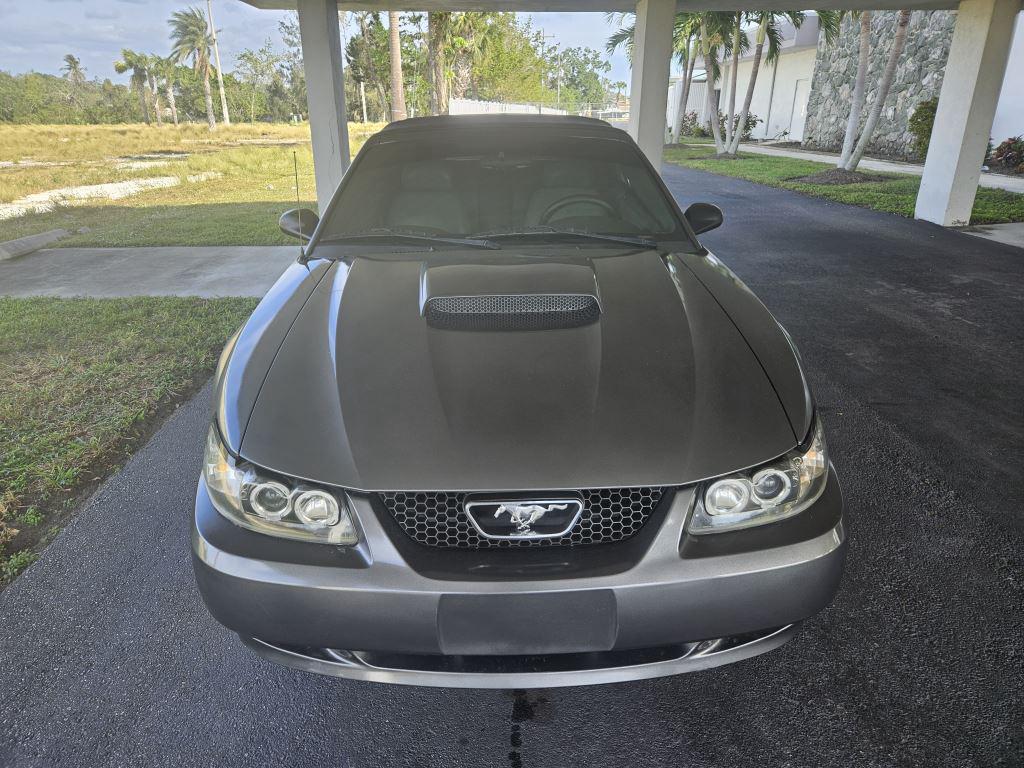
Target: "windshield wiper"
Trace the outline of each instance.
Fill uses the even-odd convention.
[[[381,239],[401,239],[449,245],[457,245],[496,250],[502,247],[488,239],[473,237],[468,238],[440,236],[383,228],[378,228],[361,232],[335,235],[325,238],[324,242],[334,242],[346,240]]]
[[[481,234],[481,236],[493,239],[502,238],[527,237],[541,235],[556,235],[573,236],[588,239],[619,243],[650,249],[655,249],[659,247],[655,241],[648,238],[636,236],[608,234],[591,232],[572,228],[560,229],[543,225],[537,225],[520,230],[505,232],[496,231]]]

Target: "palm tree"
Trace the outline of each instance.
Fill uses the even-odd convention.
[[[68,88],[67,99],[71,102],[77,104],[78,100],[79,92],[86,81],[85,72],[81,65],[80,59],[71,54],[67,54],[63,57],[64,65],[60,69],[68,83]]]
[[[179,120],[176,105],[175,88],[177,84],[177,64],[173,58],[154,56],[152,65],[162,83],[167,99],[173,122],[175,126],[179,126]]]
[[[858,142],[845,166],[847,171],[855,171],[864,154],[871,139],[895,76],[896,69],[905,46],[911,10],[901,10],[897,19],[897,24],[887,63],[880,80],[875,100],[865,122]]]
[[[68,53],[63,58],[64,64],[60,71],[64,73],[64,77],[77,88],[86,82],[85,70],[81,65],[80,60],[72,54]]]
[[[193,6],[185,10],[174,12],[168,23],[171,28],[172,56],[176,63],[180,63],[191,60],[194,71],[201,76],[203,84],[206,110],[209,128],[213,132],[216,128],[210,80],[211,68],[210,56],[211,42],[206,19],[201,9]]]
[[[490,46],[497,40],[498,28],[493,22],[495,14],[487,12],[463,12],[453,14],[447,44],[447,53],[452,63],[450,70],[453,81],[453,92],[461,98],[470,88],[475,94],[474,69],[487,56]]]
[[[699,14],[683,12],[676,14],[674,19],[673,40],[673,49],[683,70],[683,86],[671,131],[672,141],[678,144],[680,136],[697,56],[697,50],[694,38],[698,35]],[[607,39],[606,51],[612,55],[619,46],[624,47],[628,59],[632,60],[632,50],[636,24],[622,24],[624,20],[635,15],[630,13],[610,12],[606,16],[610,24],[619,23],[623,25]]]
[[[720,78],[719,55],[720,50],[728,52],[732,45],[732,35],[735,21],[734,14],[730,12],[704,12],[699,15],[699,31],[700,47],[706,74],[707,109],[716,149],[716,155],[726,155],[726,147],[721,134],[718,106],[715,98],[713,84]]]
[[[845,168],[853,151],[862,112],[865,101],[867,76],[870,57],[870,33],[872,14],[870,10],[860,12],[860,24],[858,65],[844,139],[839,161],[836,167]]]
[[[806,15],[801,11],[779,11],[765,10],[750,13],[749,19],[757,24],[755,35],[755,48],[750,76],[743,104],[738,117],[735,122],[736,126],[726,150],[727,155],[734,156],[737,152],[749,112],[766,41],[768,46],[766,58],[768,63],[776,62],[781,51],[782,35],[779,23],[783,21],[789,21],[795,29],[801,27]],[[833,11],[819,11],[819,27],[824,33],[827,41],[831,42],[837,34],[837,14]]]
[[[163,126],[162,109],[160,103],[160,98],[157,79],[157,68],[159,67],[160,57],[155,54],[149,54],[147,58],[146,72],[148,85],[152,97],[153,109],[158,127]]]
[[[733,137],[738,69],[741,50],[746,50],[749,46],[749,41],[743,27],[743,22],[746,16],[744,12],[738,11],[732,14],[733,18],[730,21],[731,33],[731,41],[730,45],[731,57],[728,110],[725,124],[726,130],[726,147],[731,146]]]
[[[146,55],[127,49],[122,49],[120,60],[114,62],[114,70],[120,74],[131,72],[129,88],[137,93],[143,118],[146,124],[150,124],[148,89],[148,74],[149,60]]]
[[[620,46],[624,48],[627,57],[631,62],[632,56],[633,43],[635,32],[635,23],[627,25],[623,23],[626,19],[636,16],[635,14],[626,12],[607,12],[605,16],[608,23],[621,25],[615,32],[610,35],[606,43],[606,50],[611,56]]]
[[[377,93],[381,120],[387,120],[388,98],[380,65],[374,62],[375,52],[383,30],[379,12],[373,11],[351,11],[352,15],[358,24],[360,32],[360,43],[357,48],[358,64],[358,79],[363,106],[364,122],[366,122],[365,95],[365,85],[368,81]]]
[[[452,12],[431,12],[427,13],[428,21],[428,60],[432,90],[430,102],[431,109],[433,114],[444,114],[448,112],[447,52],[447,46],[451,32]]]
[[[407,116],[404,91],[400,30],[400,13],[396,11],[389,11],[389,42],[391,89],[391,117],[392,121],[404,120]]]
[[[679,101],[671,131],[672,142],[679,144],[681,137],[681,133],[693,77],[697,56],[697,47],[695,39],[698,29],[699,21],[695,14],[684,13],[676,15],[676,42],[674,47],[677,53],[677,58],[683,69],[683,83],[679,97]]]
[[[715,102],[713,85],[720,75],[718,60],[719,49],[723,49],[727,52],[733,47],[732,39],[736,14],[725,12],[678,13],[675,18],[673,48],[678,52],[684,49],[689,60],[686,75],[687,79],[677,116],[677,125],[673,125],[673,136],[677,142],[679,134],[689,88],[697,51],[690,52],[690,40],[694,38],[704,63],[707,85],[707,104],[710,124],[715,140],[717,155],[725,154],[725,144],[722,140],[718,116],[718,106]],[[635,25],[622,27],[610,36],[605,47],[611,54],[620,44],[625,47],[627,56],[631,58]],[[606,16],[612,24],[625,18],[628,14],[611,13]]]
[[[225,125],[230,125],[230,120],[224,86],[222,70],[213,17],[212,0],[207,0],[209,31],[209,35],[213,50],[216,67],[216,73],[222,112],[222,120]]]

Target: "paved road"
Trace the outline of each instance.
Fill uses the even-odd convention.
[[[63,298],[81,296],[103,298],[144,295],[157,296],[262,296],[298,255],[298,246],[254,246],[95,248],[58,248],[41,250],[28,255],[0,262],[0,296],[54,296]]]
[[[1022,358],[1024,278],[1019,251],[926,225],[691,171],[668,169],[665,174],[681,200],[711,199],[724,207],[728,224],[706,238],[775,308],[803,349],[847,494],[851,544],[847,575],[837,601],[781,650],[731,667],[674,678],[604,687],[510,693],[399,688],[332,680],[276,667],[254,657],[204,613],[188,566],[188,519],[207,414],[208,390],[182,408],[93,500],[35,564],[0,596],[0,766],[529,766],[964,766],[1024,764],[1024,596],[1022,592]]]

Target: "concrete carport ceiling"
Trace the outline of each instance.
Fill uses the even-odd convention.
[[[458,11],[572,12],[635,11],[636,3],[629,0],[364,0],[360,2],[338,2],[339,10]],[[951,0],[873,0],[866,4],[861,0],[817,0],[813,3],[779,0],[769,4],[775,10],[806,10],[811,6],[823,10],[837,10],[842,9],[859,10],[869,6],[871,10],[923,10],[956,9],[959,3]],[[766,6],[764,2],[743,2],[739,0],[687,0],[677,3],[677,11],[707,11],[758,10]],[[242,0],[248,4],[261,9],[278,9],[295,10],[296,0]]]

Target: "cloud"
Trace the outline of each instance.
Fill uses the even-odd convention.
[[[85,11],[84,16],[86,19],[95,20],[111,20],[119,18],[120,14],[112,10],[101,10],[90,7]]]
[[[81,58],[90,75],[125,82],[125,78],[113,72],[112,64],[123,47],[165,54],[169,49],[167,18],[189,2],[202,5],[198,0],[88,0],[46,0],[43,5],[0,0],[3,5],[4,35],[0,36],[0,69],[12,72],[37,71],[58,74],[63,55],[70,52]],[[214,0],[221,54],[226,66],[231,67],[241,49],[260,47],[268,37],[279,48],[278,24],[286,12],[261,10],[235,0]],[[601,13],[531,13],[534,29],[542,28],[564,47],[586,46],[603,52],[605,42],[612,30]],[[613,68],[609,78],[629,81],[629,65],[624,55],[618,53],[609,59]]]

